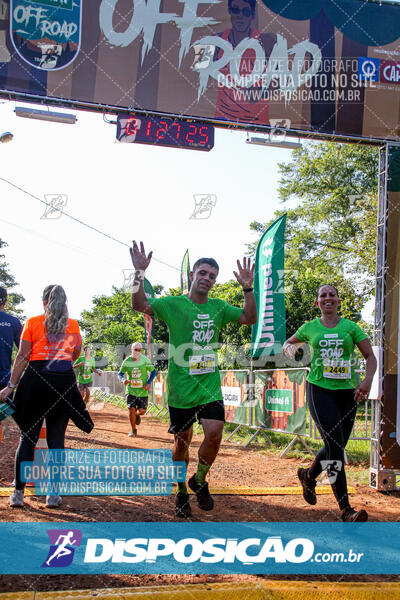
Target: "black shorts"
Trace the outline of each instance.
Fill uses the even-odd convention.
[[[200,422],[201,419],[210,419],[225,422],[225,413],[223,401],[214,401],[209,403],[183,409],[169,406],[170,422],[170,426],[168,432],[174,434],[188,430],[196,421],[196,420]]]
[[[129,394],[126,399],[128,407],[129,408],[142,409],[146,410],[148,405],[148,396],[142,396],[142,397]]]
[[[78,387],[79,391],[83,391],[90,388],[92,386],[92,382],[88,383],[78,383]]]

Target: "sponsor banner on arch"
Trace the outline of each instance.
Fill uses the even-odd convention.
[[[251,124],[271,127],[271,135],[283,136],[285,129],[326,134],[392,140],[399,140],[400,104],[400,6],[360,0],[300,2],[277,0],[171,0],[167,5],[138,0],[0,0],[0,93],[7,97],[23,94],[40,101],[43,97],[62,99],[64,103],[77,102],[100,109],[104,106],[186,116],[223,123]]]

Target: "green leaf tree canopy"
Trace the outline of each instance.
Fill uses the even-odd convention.
[[[9,271],[9,266],[5,259],[5,255],[0,253],[0,286],[6,288],[8,292],[8,299],[5,308],[6,312],[24,320],[23,310],[18,305],[24,301],[24,297],[20,294],[10,292],[11,289],[18,285],[13,275]],[[7,247],[7,243],[0,238],[0,250]]]
[[[276,212],[269,223],[252,222],[250,228],[260,236],[277,217],[286,212],[287,217],[285,248],[287,332],[290,336],[302,322],[317,317],[318,311],[313,305],[318,286],[324,283],[332,283],[338,287],[342,301],[342,316],[359,320],[359,314],[366,301],[372,296],[374,288],[376,233],[378,154],[377,148],[358,145],[331,143],[305,144],[293,151],[291,163],[279,165],[281,175],[279,193],[284,209]],[[257,243],[248,244],[250,253],[254,253]]]

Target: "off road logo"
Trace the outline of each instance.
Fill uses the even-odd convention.
[[[47,532],[50,544],[48,555],[42,567],[67,567],[72,563],[74,555],[75,548],[80,546],[82,538],[82,533],[80,530],[68,529],[63,530],[59,529],[49,530]]]
[[[42,70],[59,70],[72,63],[79,53],[81,41],[82,0],[10,0],[10,34],[15,49],[21,58],[30,65]]]
[[[193,325],[192,340],[195,343],[204,344],[208,344],[213,339],[215,331],[214,330],[214,320],[210,318],[209,314],[198,314],[197,319],[193,321]]]

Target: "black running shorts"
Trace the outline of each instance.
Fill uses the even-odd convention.
[[[186,431],[197,421],[204,419],[218,420],[219,421],[225,422],[225,414],[223,401],[214,401],[209,403],[183,409],[169,406],[170,422],[169,433],[176,434],[180,432]]]
[[[148,396],[136,396],[129,394],[126,399],[128,407],[129,408],[142,409],[146,410],[148,405]]]

